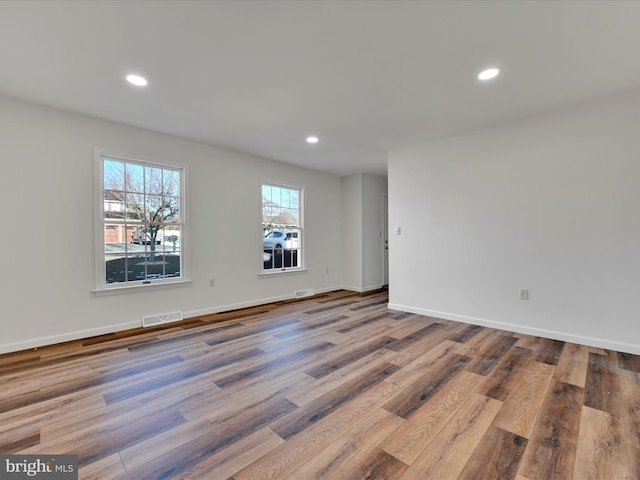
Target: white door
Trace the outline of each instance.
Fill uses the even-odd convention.
[[[389,281],[389,248],[388,225],[388,195],[383,193],[383,206],[382,210],[383,218],[382,233],[383,263],[383,284],[384,286],[388,285]]]

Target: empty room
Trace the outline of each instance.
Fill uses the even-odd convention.
[[[0,479],[389,480],[535,480],[640,479],[640,100],[640,1],[268,1],[4,1],[0,2],[0,187],[4,198],[0,335]]]

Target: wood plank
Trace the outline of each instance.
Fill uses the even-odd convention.
[[[611,413],[616,414],[615,402],[620,392],[620,388],[617,373],[617,364],[616,359],[607,353],[607,355],[602,355],[591,353],[589,356],[588,365],[584,395],[584,405]]]
[[[500,401],[504,401],[513,390],[515,385],[524,383],[526,375],[528,375],[530,370],[528,366],[532,360],[533,354],[530,350],[520,347],[514,346],[497,365],[487,378],[480,393]]]
[[[445,328],[442,323],[432,323],[400,339],[398,339],[386,348],[398,352],[406,349],[410,346],[433,334],[439,330]]]
[[[551,365],[557,365],[559,359],[565,346],[565,342],[560,341],[551,339],[539,339],[538,342],[541,346],[538,350],[537,361]]]
[[[268,454],[279,445],[283,443],[282,439],[267,427],[263,427],[259,430],[248,435],[241,441],[232,444],[228,447],[217,451],[211,455],[204,458],[198,463],[175,476],[176,480],[210,479],[217,478],[224,479],[229,477],[239,470]]]
[[[32,422],[26,425],[22,425],[12,428],[6,428],[2,431],[0,431],[0,451],[3,454],[12,454],[36,445],[40,444],[41,438],[40,427],[37,422]]]
[[[620,447],[623,442],[623,433],[617,420],[609,413],[583,406],[580,423],[574,473],[573,478],[577,480],[590,480],[610,478],[615,479],[628,479],[633,478],[628,459],[626,449]]]
[[[117,454],[113,454],[90,464],[79,468],[79,477],[83,480],[95,480],[114,479],[126,472],[120,456]]]
[[[138,395],[145,394],[150,392],[185,380],[191,378],[196,378],[201,375],[206,374],[223,366],[233,364],[244,360],[250,357],[259,356],[265,354],[260,350],[256,348],[246,351],[242,351],[230,356],[207,356],[189,361],[182,362],[179,367],[168,370],[164,375],[157,377],[148,377],[136,384],[127,385],[117,390],[111,391],[104,395],[106,403],[110,404],[130,399]]]
[[[394,352],[397,360],[392,362],[402,368],[387,381],[393,383],[402,389],[412,384],[433,367],[438,365],[445,356],[455,353],[457,344],[448,340],[445,340],[432,349],[425,351],[418,349],[414,352]]]
[[[428,478],[439,479],[455,479],[459,476],[474,450],[490,426],[493,419],[502,405],[502,402],[477,394],[472,394],[452,419],[448,422],[431,443],[429,448],[424,450],[422,454],[412,463],[407,471],[399,479],[404,480],[423,480]],[[455,449],[449,448],[453,443],[457,444]]]
[[[527,444],[527,439],[523,437],[501,429],[495,426],[491,426],[480,441],[458,478],[460,480],[495,479],[506,480],[515,478],[519,465]]]
[[[387,478],[394,479],[405,471],[408,466],[388,454],[379,450],[378,446],[388,433],[402,424],[403,420],[396,416],[379,409],[376,414],[360,420],[351,430],[349,435],[344,435],[306,463],[286,477],[291,479],[334,478],[341,478],[347,471],[350,478]]]
[[[640,373],[640,355],[635,355],[627,353],[618,352],[617,355],[620,368],[638,373]]]
[[[247,437],[251,434],[296,408],[292,403],[279,396],[274,396],[240,412],[236,416],[223,419],[215,424],[215,434],[208,432],[201,434],[196,434],[182,444],[180,448],[170,450],[156,457],[150,462],[131,468],[127,464],[127,459],[134,460],[133,455],[123,458],[127,472],[120,480],[148,478],[162,479],[173,478],[194,467],[207,458]]]
[[[286,398],[299,406],[303,406],[315,399],[339,387],[346,382],[352,380],[374,366],[383,363],[387,363],[398,366],[394,361],[395,353],[384,349],[380,349],[362,358],[355,361],[349,365],[322,378],[305,384],[300,383],[298,387],[285,394]]]
[[[530,438],[539,412],[544,401],[555,370],[553,366],[537,362],[533,362],[526,367],[527,373],[520,378],[520,382],[514,386],[509,396],[505,399],[503,407],[497,416],[494,423],[496,426],[525,438]]]
[[[300,336],[309,331],[323,328],[332,325],[350,317],[344,315],[333,315],[328,317],[320,318],[310,321],[310,319],[305,319],[294,327],[280,333],[274,333],[273,337],[281,340],[287,338],[295,336]]]
[[[530,479],[561,480],[573,478],[580,418],[584,393],[580,387],[555,380],[550,387],[546,398],[538,415],[537,421],[521,462],[518,473]]]
[[[555,378],[562,382],[571,384],[585,388],[588,361],[589,355],[589,349],[587,346],[571,343],[566,343],[565,347],[558,361],[555,374]]]
[[[442,387],[467,365],[470,359],[464,356],[456,354],[450,354],[441,358],[439,365],[433,365],[426,374],[423,375],[399,394],[384,405],[384,409],[401,417],[407,419],[421,406],[426,402]]]
[[[319,379],[364,357],[375,351],[385,347],[397,339],[390,337],[384,336],[366,343],[360,347],[350,348],[348,352],[339,355],[332,358],[331,352],[328,352],[329,359],[321,363],[316,365],[312,368],[304,370],[307,374],[317,379]]]
[[[232,374],[223,376],[220,378],[216,378],[215,383],[222,388],[226,388],[233,385],[264,375],[269,372],[277,369],[288,368],[294,368],[295,364],[302,360],[308,360],[309,356],[324,352],[335,346],[327,341],[322,343],[273,359]]]
[[[467,339],[464,343],[460,342],[456,342],[458,346],[456,350],[459,354],[467,356],[474,359],[479,353],[483,349],[494,340],[497,335],[502,334],[502,332],[484,328],[474,335]],[[459,328],[449,332],[449,338],[458,336]]]
[[[396,387],[385,382],[381,382],[365,392],[356,399],[346,404],[328,416],[323,420],[313,424],[288,441],[276,448],[267,456],[261,458],[233,475],[234,480],[280,479],[289,476],[298,469],[344,435],[349,435],[355,425],[364,419],[372,421],[376,415],[388,415],[388,413],[380,409],[380,405],[398,391]]]
[[[406,421],[385,439],[381,444],[381,448],[406,464],[410,465],[430,444],[441,430],[451,419],[472,394],[476,391],[483,381],[484,377],[470,372],[462,371],[425,403]]]
[[[495,338],[483,349],[479,352],[465,369],[472,372],[485,376],[489,374],[498,362],[512,347],[518,340],[516,337],[505,335],[500,335]]]
[[[177,410],[169,410],[158,413],[154,412],[138,418],[136,412],[121,416],[105,424],[97,424],[80,431],[25,449],[23,453],[36,454],[54,453],[59,454],[78,454],[79,468],[88,465],[128,447],[184,423],[184,419]],[[108,435],[101,434],[107,428]]]
[[[373,367],[361,375],[326,394],[325,394],[270,425],[273,430],[286,440],[300,432],[312,424],[320,420],[365,391],[383,380],[398,370],[397,366],[385,363]]]
[[[619,376],[620,394],[616,403],[616,412],[615,417],[620,419],[624,432],[623,436],[628,444],[635,449],[640,449],[640,374],[630,371],[621,371]]]

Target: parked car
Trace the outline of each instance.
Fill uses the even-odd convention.
[[[295,231],[272,230],[263,237],[263,247],[265,250],[269,250],[282,248],[288,250],[299,248],[299,233]]]
[[[145,244],[147,245],[151,243],[152,235],[151,229],[147,228],[139,228],[133,232],[132,237],[131,243],[140,244],[142,245]],[[155,245],[160,245],[163,241],[163,235],[162,230],[158,230],[156,234],[155,241]]]

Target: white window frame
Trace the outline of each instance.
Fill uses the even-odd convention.
[[[305,190],[304,186],[293,185],[267,179],[261,179],[259,186],[259,218],[258,222],[259,234],[259,259],[260,264],[259,276],[266,276],[287,274],[307,271],[306,264],[306,251],[305,216]],[[298,208],[299,224],[295,229],[299,231],[299,253],[297,257],[298,263],[297,267],[283,267],[264,269],[264,257],[263,238],[264,234],[263,215],[263,198],[262,193],[264,185],[299,191],[299,204]]]
[[[94,293],[113,292],[144,288],[190,283],[189,272],[189,245],[187,203],[187,193],[188,172],[186,166],[175,165],[148,159],[138,155],[125,154],[97,147],[94,150],[94,225],[94,237],[95,241],[94,250],[95,265],[94,272]],[[160,279],[147,279],[134,281],[107,283],[105,276],[105,228],[107,223],[119,223],[105,218],[104,183],[104,160],[111,160],[152,167],[174,170],[180,172],[180,216],[177,224],[180,228],[180,276]]]

